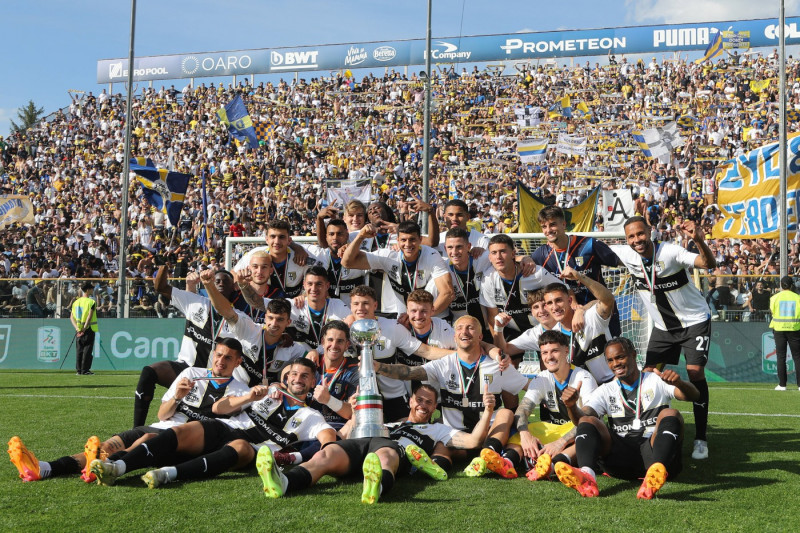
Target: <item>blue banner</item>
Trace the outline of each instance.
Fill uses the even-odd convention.
[[[540,32],[442,38],[432,40],[431,58],[434,63],[478,63],[482,62],[604,55],[608,54],[665,53],[680,51],[705,50],[717,31],[736,32],[741,35],[749,34],[749,47],[769,47],[778,45],[778,19],[753,20]],[[136,58],[134,64],[134,81],[294,72],[391,67],[425,64],[425,39],[400,41],[385,41],[330,45],[319,45],[288,48],[262,49],[155,56]],[[127,59],[105,59],[97,62],[97,83],[126,82],[128,63]],[[786,32],[787,44],[800,44],[800,17],[787,17]]]

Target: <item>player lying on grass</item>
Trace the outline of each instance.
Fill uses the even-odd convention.
[[[562,392],[567,386],[579,387],[581,399],[584,403],[596,386],[595,380],[587,370],[575,367],[568,362],[570,338],[559,331],[549,330],[542,333],[538,342],[545,369],[530,381],[526,393],[515,413],[516,433],[509,438],[511,426],[505,425],[484,443],[484,448],[481,453],[465,471],[469,477],[482,476],[488,469],[507,478],[517,478],[517,472],[524,468],[523,458],[536,466],[527,473],[527,477],[533,481],[543,478],[552,473],[550,457],[569,463],[574,456],[575,427],[570,420],[567,408],[561,399]],[[541,421],[528,423],[529,416],[536,405],[541,405]]]
[[[373,504],[393,487],[397,475],[407,475],[415,468],[438,480],[447,480],[447,474],[436,461],[442,457],[435,454],[447,446],[465,449],[476,448],[486,435],[494,408],[495,396],[487,392],[483,397],[484,409],[480,420],[471,433],[457,430],[440,423],[430,423],[430,419],[437,405],[437,391],[429,384],[421,384],[414,391],[410,399],[410,411],[406,421],[387,425],[389,437],[370,437],[342,440],[328,443],[309,461],[293,468],[284,474],[278,467],[269,448],[264,446],[259,452],[256,465],[263,482],[265,495],[270,498],[278,498],[287,493],[305,489],[316,483],[324,474],[342,478],[358,476],[359,464],[363,475],[362,503]]]
[[[62,457],[54,461],[39,462],[16,435],[9,442],[8,452],[23,481],[34,481],[59,476],[81,474],[81,478],[88,483],[96,479],[89,471],[88,464],[96,458],[114,455],[126,451],[165,430],[193,420],[210,420],[221,416],[212,412],[212,405],[225,395],[243,395],[249,392],[247,386],[232,378],[233,371],[240,365],[242,358],[242,347],[238,340],[231,338],[219,339],[214,349],[211,370],[191,366],[183,370],[164,395],[158,412],[159,422],[149,426],[139,426],[117,434],[101,443],[97,436],[90,437],[86,443],[83,453]]]
[[[701,395],[693,384],[682,381],[676,372],[667,370],[640,373],[636,363],[636,349],[630,340],[620,337],[610,340],[604,351],[607,363],[615,376],[614,380],[598,387],[581,409],[578,403],[581,386],[567,387],[562,395],[562,400],[568,409],[570,418],[577,426],[575,441],[578,468],[564,462],[557,462],[554,469],[558,477],[566,486],[576,489],[583,497],[595,497],[599,495],[595,472],[603,471],[613,477],[628,479],[645,478],[636,496],[640,499],[652,499],[668,478],[674,478],[682,469],[681,453],[684,428],[683,418],[677,410],[670,407],[670,400],[694,401]],[[602,416],[607,416],[608,425],[603,424]]]
[[[286,390],[275,388],[277,398],[268,395],[268,387],[256,385],[244,396],[228,396],[216,402],[213,408],[215,413],[226,415],[239,414],[224,422],[216,420],[189,423],[163,431],[156,437],[136,447],[115,461],[97,459],[91,462],[90,469],[97,476],[99,484],[112,485],[120,475],[145,467],[174,463],[177,454],[196,458],[177,465],[147,472],[142,478],[151,489],[169,481],[211,478],[233,468],[243,468],[253,461],[257,447],[268,446],[276,451],[299,442],[317,439],[323,444],[335,440],[336,434],[319,412],[306,406],[304,400],[316,384],[316,365],[307,358],[293,360],[286,376]]]

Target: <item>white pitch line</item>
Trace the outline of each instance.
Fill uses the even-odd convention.
[[[46,395],[24,394],[0,394],[0,398],[7,397],[17,397],[40,398],[65,398],[88,399],[122,400],[132,400],[133,396],[119,397],[102,396],[64,395]]]
[[[722,412],[709,412],[709,415],[732,416],[746,416],[769,417],[800,418],[800,414],[782,414],[748,413]],[[681,411],[682,415],[687,416],[685,415],[693,416],[693,411]]]

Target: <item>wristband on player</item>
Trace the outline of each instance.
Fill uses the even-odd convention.
[[[326,403],[327,406],[334,411],[337,412],[343,407],[343,402],[337,398],[331,395]]]
[[[497,333],[502,333],[504,330],[504,326],[498,326],[496,323],[493,327],[494,332]]]

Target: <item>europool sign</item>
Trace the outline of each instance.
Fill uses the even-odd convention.
[[[430,54],[434,63],[476,63],[496,61],[523,60],[615,54],[656,53],[704,50],[717,31],[740,33],[749,32],[751,47],[778,46],[778,19],[750,20],[578,30],[571,30],[441,38],[433,39]],[[370,69],[392,66],[424,65],[426,55],[424,39],[398,41],[384,41],[267,49],[260,49],[141,57],[134,60],[134,80],[138,81],[311,71],[332,71],[351,68]],[[97,83],[126,82],[128,73],[128,59],[104,59],[97,62]],[[786,27],[787,44],[800,44],[800,17],[788,17]]]

